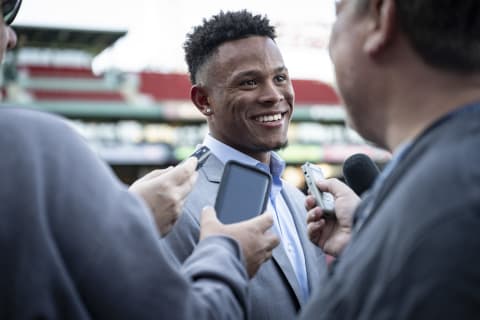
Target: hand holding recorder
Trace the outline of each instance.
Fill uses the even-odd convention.
[[[324,192],[318,189],[315,182],[325,180],[323,173],[320,167],[314,165],[308,162],[301,166],[303,172],[308,191],[314,198],[316,205],[322,208],[324,219],[330,219],[328,218],[334,219],[336,218],[335,214],[334,199],[332,193]]]
[[[325,217],[325,213],[322,208],[318,206],[313,194],[306,197],[306,208],[308,212],[307,217],[307,229],[310,240],[316,245],[320,247],[325,253],[336,256],[342,251],[349,241],[351,235],[353,216],[355,210],[361,199],[347,186],[337,179],[329,179],[325,180],[319,180],[315,182],[320,192],[327,192],[333,195],[335,211],[334,210],[335,219]]]

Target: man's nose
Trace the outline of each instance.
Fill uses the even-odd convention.
[[[284,95],[282,89],[274,83],[273,82],[269,82],[263,87],[262,101],[271,103],[275,104],[283,100],[284,100]]]
[[[9,49],[13,49],[17,44],[17,36],[15,32],[12,28],[8,26],[6,30],[7,44],[7,48]]]

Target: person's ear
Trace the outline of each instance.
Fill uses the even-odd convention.
[[[204,88],[198,85],[194,85],[191,89],[190,96],[191,94],[191,99],[192,101],[200,112],[206,116],[209,116],[213,114],[213,111],[208,94]]]
[[[396,11],[395,0],[370,0],[367,14],[369,21],[366,39],[364,46],[364,50],[368,53],[372,55],[378,54],[383,49],[388,46],[393,39],[396,28]]]

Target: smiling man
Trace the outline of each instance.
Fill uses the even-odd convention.
[[[259,161],[268,164],[271,156],[270,151],[282,148],[287,144],[287,134],[289,122],[293,111],[294,92],[288,73],[279,50],[272,38],[263,36],[251,36],[243,39],[233,40],[218,47],[214,58],[209,61],[200,70],[192,90],[192,100],[200,111],[206,116],[209,125],[210,135],[217,140]]]
[[[273,259],[262,266],[249,286],[249,297],[251,308],[248,319],[292,319],[307,299],[311,288],[319,286],[319,273],[325,265],[324,254],[311,244],[306,236],[306,212],[304,206],[304,196],[299,190],[280,179],[286,163],[273,151],[286,146],[288,128],[293,112],[294,94],[290,77],[275,39],[275,31],[267,18],[244,11],[217,14],[197,27],[188,36],[184,47],[192,84],[191,97],[195,107],[207,117],[209,132],[203,143],[213,152],[201,169],[196,185],[186,201],[184,213],[170,235],[166,239],[176,257],[181,261],[185,260],[195,247],[199,234],[199,221],[198,210],[207,205],[213,205],[225,163],[231,159],[262,168],[272,174],[273,182],[268,209],[274,216],[274,230],[281,239],[281,245],[273,251]]]
[[[106,164],[99,159],[80,136],[61,118],[41,112],[0,103],[0,232],[0,319],[218,319],[244,319],[248,303],[246,297],[248,277],[253,275],[263,261],[271,256],[271,249],[279,243],[277,237],[268,232],[273,223],[272,215],[263,215],[238,224],[224,225],[217,220],[213,208],[205,209],[202,217],[200,241],[190,257],[178,268],[160,239],[170,228],[197,176],[196,171],[197,160],[190,159],[174,168],[155,171],[140,180],[129,190],[123,185]],[[21,5],[22,0],[0,0],[0,62],[8,49],[15,47],[17,37],[10,26]],[[134,192],[146,198],[144,203]]]

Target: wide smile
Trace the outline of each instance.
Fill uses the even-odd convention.
[[[263,115],[257,116],[253,118],[255,121],[263,123],[274,123],[278,121],[283,119],[287,113],[288,112],[280,112],[275,114]]]

